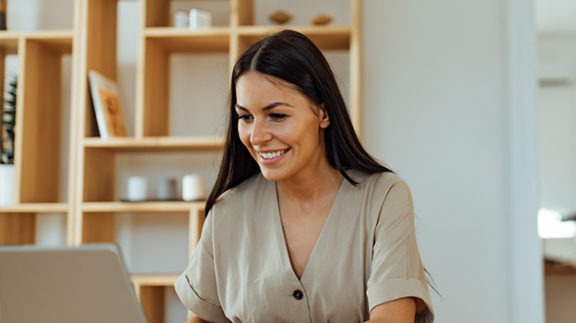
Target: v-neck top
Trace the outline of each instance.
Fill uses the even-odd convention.
[[[200,241],[186,269],[175,282],[175,289],[182,302],[191,311],[209,322],[363,322],[369,319],[370,310],[383,303],[405,297],[416,297],[418,305],[416,323],[433,322],[433,314],[428,288],[415,237],[413,204],[409,188],[397,175],[388,172],[369,175],[351,172],[358,185],[353,185],[344,179],[300,279],[293,270],[282,229],[275,182],[268,181],[260,174],[255,175],[222,195],[212,208],[205,221]]]

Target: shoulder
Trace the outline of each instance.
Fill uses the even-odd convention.
[[[387,206],[394,205],[404,207],[410,207],[413,203],[410,189],[406,182],[397,174],[390,172],[384,172],[369,174],[355,172],[350,174],[358,183],[353,189],[358,191],[362,195],[365,206],[373,211],[381,210],[386,204]]]
[[[232,212],[235,214],[241,213],[241,210],[251,209],[261,203],[264,195],[274,189],[274,183],[266,180],[259,172],[245,180],[237,186],[226,191],[218,198],[210,213],[218,214],[218,216]]]
[[[392,189],[397,190],[405,190],[409,191],[408,185],[406,183],[400,176],[394,173],[390,172],[383,172],[368,174],[357,172],[351,173],[351,177],[358,182],[358,189],[375,191],[378,193],[384,193],[384,195]]]
[[[216,205],[220,205],[232,202],[253,195],[259,191],[266,188],[270,183],[260,173],[256,173],[242,182],[238,185],[224,192],[216,201]]]

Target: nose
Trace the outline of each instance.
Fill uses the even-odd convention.
[[[268,141],[272,138],[271,134],[264,123],[265,122],[257,121],[259,120],[254,120],[253,124],[252,122],[252,127],[250,137],[250,141],[252,145],[259,145]]]

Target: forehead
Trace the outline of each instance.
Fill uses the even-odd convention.
[[[294,85],[276,77],[269,75],[253,71],[248,71],[239,77],[236,83],[236,92],[237,100],[240,105],[242,100],[243,101],[264,100],[272,98],[291,98],[300,97],[306,99],[304,95],[299,92]]]

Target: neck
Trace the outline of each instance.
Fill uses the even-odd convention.
[[[277,187],[279,198],[288,200],[302,205],[307,204],[313,204],[324,199],[328,196],[333,196],[338,190],[344,177],[337,170],[327,165],[327,167],[320,168],[313,176],[301,177],[297,179],[293,179],[277,182]]]

